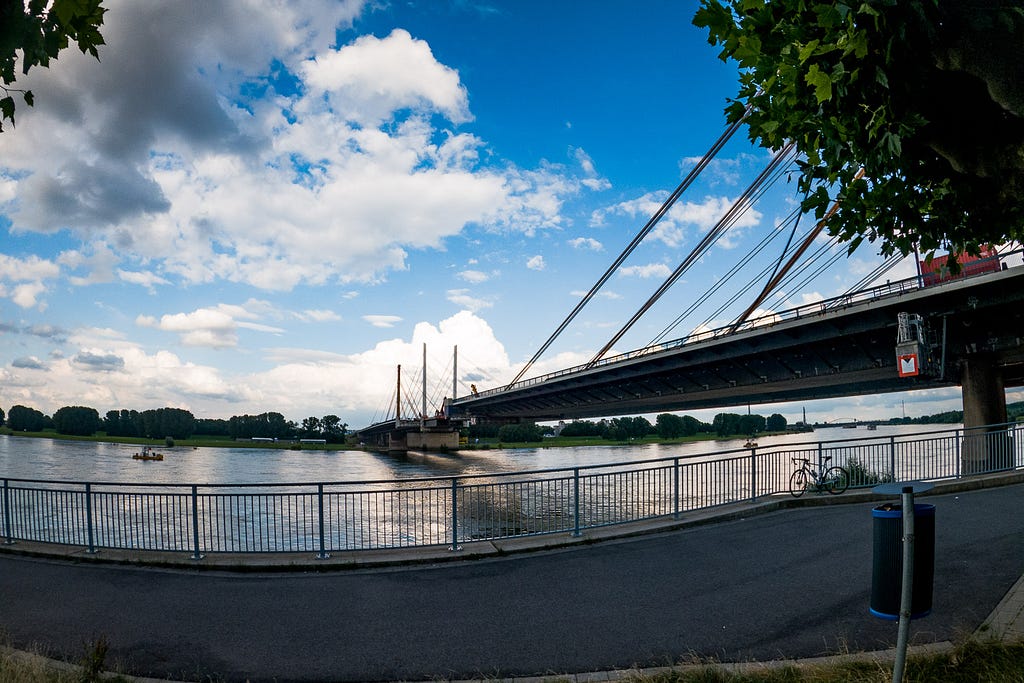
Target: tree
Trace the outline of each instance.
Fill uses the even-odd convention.
[[[741,120],[747,107],[750,139],[773,150],[792,140],[801,154],[798,188],[805,197],[802,207],[821,220],[834,200],[840,200],[837,211],[826,220],[827,230],[849,244],[850,252],[865,240],[879,243],[882,254],[909,254],[916,246],[929,256],[939,249],[977,254],[984,245],[1024,240],[1024,64],[1019,50],[1024,41],[1024,6],[1010,0],[702,0],[693,24],[709,30],[709,42],[723,47],[719,57],[736,61],[741,70],[738,96],[726,107],[728,121]]]
[[[15,405],[10,410],[7,420],[8,425],[12,431],[22,431],[35,432],[42,431],[46,426],[48,422],[48,418],[38,410],[21,405]]]
[[[67,406],[59,409],[53,415],[54,426],[59,434],[83,436],[91,436],[100,429],[102,423],[98,413],[94,408],[79,406]]]
[[[682,437],[685,432],[685,426],[682,417],[667,413],[657,415],[655,425],[659,437],[663,439],[672,439]]]
[[[194,415],[190,411],[174,408],[163,408],[159,409],[142,411],[141,416],[142,427],[140,435],[153,439],[169,437],[180,440],[187,439],[192,435],[195,425]]]
[[[766,423],[766,430],[770,432],[781,432],[787,430],[788,423],[785,417],[780,414],[776,413],[768,417]]]
[[[0,408],[0,426],[3,426],[5,423],[5,415],[4,411]]]
[[[333,415],[325,415],[320,422],[324,438],[331,443],[343,443],[347,432],[347,423],[342,423],[339,416]]]
[[[741,415],[733,413],[720,413],[715,415],[712,424],[713,429],[718,436],[722,437],[735,435],[741,433],[740,426]]]
[[[504,442],[539,442],[543,440],[543,429],[534,423],[530,423],[508,424],[501,426],[498,432],[498,438]]]
[[[320,419],[313,416],[302,419],[302,421],[300,429],[303,436],[307,438],[320,437],[323,431],[323,426]]]
[[[0,132],[6,119],[14,125],[16,104],[13,93],[20,93],[28,106],[33,106],[34,99],[32,91],[12,89],[17,77],[19,52],[21,56],[21,74],[27,74],[33,66],[48,67],[50,59],[57,59],[58,53],[74,41],[83,53],[88,53],[99,59],[98,48],[104,41],[99,31],[106,10],[101,7],[101,0],[0,0],[0,88],[3,92],[0,98]]]

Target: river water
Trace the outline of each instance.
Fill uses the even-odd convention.
[[[690,458],[742,448],[747,439],[710,440],[676,444],[600,445],[571,447],[471,450],[443,454],[411,452],[405,455],[384,454],[359,451],[330,451],[239,448],[181,448],[159,449],[166,458],[158,463],[131,459],[139,446],[99,442],[80,442],[0,435],[0,478],[88,482],[216,485],[237,484],[347,482],[482,475],[546,469],[580,467],[673,457]],[[821,428],[813,432],[759,437],[757,441],[760,448],[800,443],[825,442],[868,437],[880,439],[952,429],[960,425],[914,425],[910,426],[880,426],[874,432],[866,429]]]

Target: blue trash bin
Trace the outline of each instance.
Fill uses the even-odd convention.
[[[873,543],[872,586],[870,602],[870,612],[877,617],[890,620],[898,620],[901,600],[903,561],[903,531],[902,504],[887,504],[873,508]],[[935,531],[935,506],[930,504],[914,504],[914,526],[915,534],[913,585],[911,608],[911,620],[926,616],[931,612],[934,573]]]

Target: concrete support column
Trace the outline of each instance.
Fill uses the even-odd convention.
[[[1007,419],[1006,399],[1002,372],[992,357],[984,355],[972,355],[965,358],[961,367],[961,380],[965,435],[962,451],[962,470],[964,474],[969,474],[1006,469],[1012,460],[1012,449],[1004,433],[995,434],[981,428],[985,426],[1005,423]]]

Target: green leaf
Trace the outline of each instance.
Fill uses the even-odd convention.
[[[800,63],[806,62],[814,53],[820,42],[818,39],[814,39],[801,48],[799,54],[799,59]]]
[[[812,64],[804,78],[805,82],[815,89],[815,96],[819,104],[830,100],[832,96],[832,81],[830,75],[820,70],[817,64]]]

